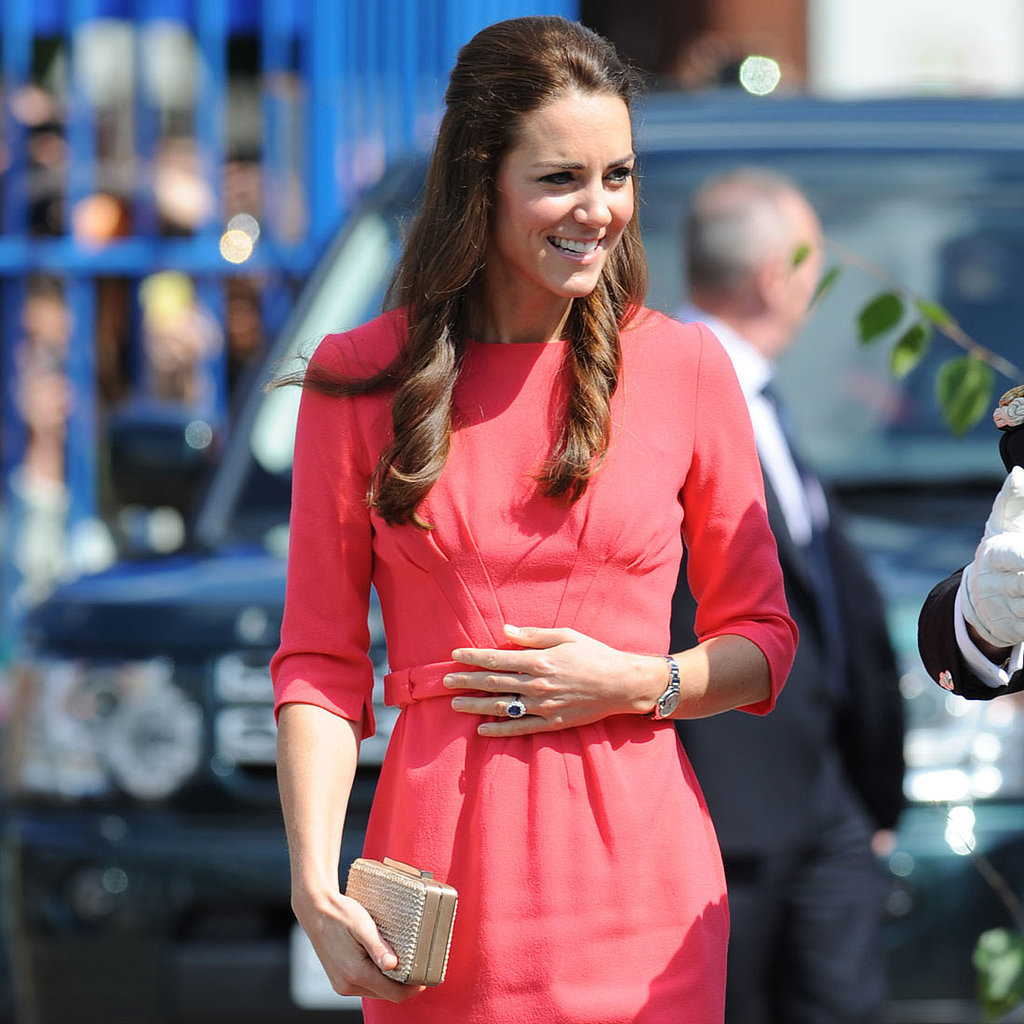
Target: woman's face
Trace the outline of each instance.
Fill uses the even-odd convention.
[[[634,203],[632,142],[629,109],[617,95],[567,93],[523,118],[516,141],[499,165],[485,279],[492,308],[525,309],[556,303],[564,308],[565,300],[588,295],[596,285],[607,260],[633,215]]]

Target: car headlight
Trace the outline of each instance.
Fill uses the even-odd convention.
[[[103,662],[53,659],[35,663],[16,671],[16,693],[7,735],[7,781],[14,793],[45,795],[64,798],[105,797],[120,791],[142,800],[162,799],[175,791],[196,771],[203,753],[203,725],[201,708],[173,683],[173,665],[165,659]]]

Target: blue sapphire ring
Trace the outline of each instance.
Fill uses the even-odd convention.
[[[505,709],[506,715],[511,718],[519,718],[525,716],[527,712],[526,706],[521,697],[517,696],[515,698],[507,702]]]

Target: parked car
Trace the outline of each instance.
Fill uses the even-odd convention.
[[[289,910],[287,857],[276,790],[269,661],[282,615],[292,442],[299,392],[253,390],[190,525],[188,546],[173,555],[132,560],[59,589],[30,619],[31,654],[14,670],[13,711],[6,739],[8,800],[2,893],[21,1018],[41,1024],[134,1020],[160,1024],[275,1021],[359,1020],[358,1008],[332,994]],[[839,495],[886,597],[892,634],[901,655],[907,716],[907,808],[885,864],[890,876],[888,945],[892,1022],[977,1022],[970,949],[982,929],[1013,922],[975,864],[982,855],[1019,897],[1024,891],[1024,706],[1017,698],[970,704],[927,681],[915,650],[916,613],[932,584],[969,559],[1001,475],[994,428],[986,423],[955,440],[942,424],[931,390],[937,353],[899,384],[890,375],[884,349],[856,344],[855,313],[879,283],[849,264],[781,368],[780,378],[810,455]],[[653,95],[637,113],[643,226],[652,272],[649,304],[671,312],[682,298],[681,213],[694,184],[713,171],[754,162],[786,172],[806,190],[822,216],[828,238],[954,314],[966,328],[1010,361],[1024,359],[1019,334],[1024,292],[1024,102],[939,99],[839,103],[802,98]],[[267,362],[267,376],[329,331],[350,327],[377,312],[425,166],[416,158],[389,173],[328,251]],[[342,869],[358,852],[391,717],[378,706],[378,737],[364,745],[342,852]],[[187,426],[148,421],[164,460],[157,480],[190,466]],[[376,608],[370,620],[376,664],[386,671],[384,640]]]

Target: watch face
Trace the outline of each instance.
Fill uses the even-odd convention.
[[[680,701],[680,694],[678,690],[674,690],[667,693],[658,701],[659,717],[668,717],[676,710]]]

